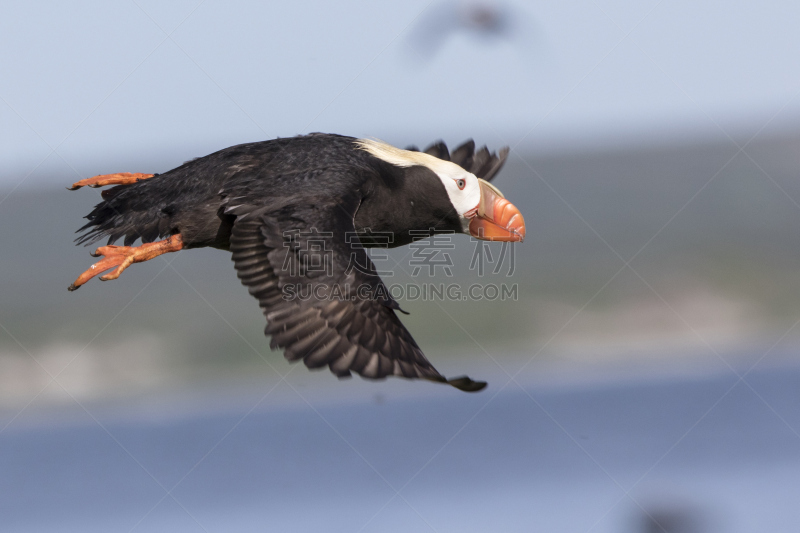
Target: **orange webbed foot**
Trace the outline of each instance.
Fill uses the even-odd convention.
[[[91,178],[84,179],[74,183],[68,190],[76,190],[84,186],[95,188],[111,185],[117,185],[132,184],[144,179],[152,178],[155,174],[135,173],[119,173],[95,176]]]
[[[116,267],[111,273],[101,276],[100,280],[105,281],[117,279],[123,271],[133,263],[143,262],[165,253],[177,251],[183,249],[183,242],[180,234],[175,234],[164,240],[152,243],[147,243],[137,247],[109,245],[98,248],[91,256],[96,257],[103,257],[103,259],[95,263],[85,271],[69,286],[68,291],[75,291],[95,276]]]

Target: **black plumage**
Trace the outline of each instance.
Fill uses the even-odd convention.
[[[265,331],[273,348],[282,348],[288,360],[302,360],[310,369],[326,366],[340,378],[355,372],[373,380],[391,375],[445,382],[468,392],[482,389],[486,384],[463,377],[448,381],[431,365],[395,313],[399,308],[382,282],[364,248],[379,245],[399,246],[413,241],[412,230],[463,231],[461,221],[442,184],[430,169],[423,166],[398,167],[357,148],[355,138],[326,134],[311,135],[239,145],[188,162],[163,174],[106,190],[102,200],[87,217],[89,222],[79,230],[78,243],[89,244],[107,236],[109,245],[122,238],[127,247],[140,238],[144,244],[172,235],[180,235],[184,249],[209,246],[231,251],[238,276],[260,303],[268,323]],[[488,181],[497,174],[509,150],[491,155],[485,147],[476,152],[471,139],[450,153],[443,142],[434,143],[425,152],[454,163]],[[330,264],[320,270],[308,266],[321,245]],[[372,234],[393,233],[393,241],[374,240]],[[309,290],[310,297],[287,297],[287,292]]]

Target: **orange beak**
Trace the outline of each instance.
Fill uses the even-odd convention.
[[[481,197],[476,213],[470,221],[469,226],[470,235],[481,240],[511,242],[523,242],[525,235],[525,227],[524,220],[519,210],[505,198],[499,190],[484,180],[479,179]]]

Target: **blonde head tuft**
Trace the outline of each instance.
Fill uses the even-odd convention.
[[[456,179],[462,176],[466,171],[456,164],[451,162],[440,159],[427,153],[400,149],[382,141],[370,139],[357,139],[355,143],[360,148],[380,159],[393,165],[401,167],[422,166],[428,168],[440,176]]]

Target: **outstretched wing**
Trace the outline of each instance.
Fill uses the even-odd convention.
[[[440,140],[427,147],[424,152],[440,159],[454,162],[477,177],[490,182],[502,168],[507,158],[509,151],[508,147],[502,148],[499,153],[489,152],[486,146],[481,147],[476,153],[474,140],[470,139],[462,144],[450,153],[446,144]],[[406,150],[419,151],[416,146],[409,146]]]
[[[237,206],[230,246],[238,276],[251,294],[257,298],[268,322],[264,333],[271,336],[271,348],[280,347],[289,361],[303,360],[309,368],[327,367],[339,377],[350,376],[353,371],[366,378],[377,379],[393,376],[442,382],[468,392],[478,391],[485,387],[485,382],[476,382],[465,376],[448,380],[431,365],[395,313],[400,307],[391,297],[356,235],[353,221],[360,201],[354,197],[341,201],[328,198],[318,198],[308,204],[249,210],[246,206]]]

